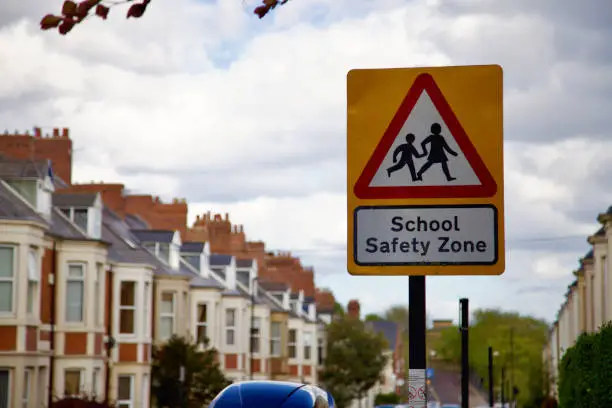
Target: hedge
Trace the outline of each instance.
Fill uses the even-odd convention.
[[[589,334],[582,334],[577,340],[576,344],[565,352],[559,366],[559,374],[558,391],[560,408],[579,408],[612,407],[612,324],[609,323],[601,327],[600,332]]]

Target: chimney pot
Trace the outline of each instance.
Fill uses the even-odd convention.
[[[42,136],[42,131],[40,127],[34,127],[34,136],[37,138],[41,138]]]
[[[69,128],[63,128],[62,131],[62,137],[65,138],[69,138]]]
[[[225,215],[225,221],[228,221],[229,219],[229,213],[226,212]]]
[[[200,220],[200,215],[196,215],[196,222],[199,222]]]
[[[59,132],[59,128],[53,128],[53,137],[55,138],[59,137],[60,133]]]

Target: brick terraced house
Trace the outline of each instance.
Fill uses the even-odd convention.
[[[0,135],[0,323],[0,408],[48,406],[52,398],[84,392],[116,400],[121,408],[149,407],[152,345],[161,344],[175,334],[219,349],[221,366],[226,376],[232,380],[271,379],[316,383],[325,348],[325,325],[331,321],[335,300],[330,292],[314,288],[314,271],[289,253],[267,252],[264,243],[247,241],[242,225],[232,225],[228,216],[208,213],[197,217],[192,227],[187,226],[187,203],[177,198],[168,204],[150,195],[127,195],[123,184],[72,184],[72,142],[66,129],[54,129],[52,136],[44,136],[39,128],[31,135]]]

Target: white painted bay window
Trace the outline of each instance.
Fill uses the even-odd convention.
[[[208,336],[207,330],[208,322],[208,309],[206,303],[201,303],[197,305],[197,311],[196,334],[196,339],[198,344],[204,344]]]
[[[271,322],[270,346],[270,353],[272,357],[280,357],[282,353],[281,352],[281,322]]]
[[[134,408],[134,375],[121,375],[118,377],[117,396],[117,400],[116,404],[117,408]]]
[[[12,313],[13,311],[14,296],[13,291],[14,287],[15,267],[15,248],[11,246],[0,246],[0,313]]]
[[[232,308],[228,308],[230,309],[226,309],[225,320],[225,329],[226,345],[235,345],[236,327],[236,309]]]
[[[135,334],[135,325],[136,305],[135,301],[136,297],[136,282],[132,281],[121,281],[120,286],[119,325],[119,333],[124,334],[131,335]]]
[[[84,294],[85,272],[85,265],[81,263],[72,263],[68,265],[68,273],[66,281],[66,294],[65,321],[68,323],[79,323],[84,321]]]
[[[34,314],[37,309],[38,303],[38,299],[40,275],[40,271],[38,258],[36,249],[30,248],[28,255],[28,271],[27,275],[28,279],[27,290],[27,300],[26,298],[27,306],[27,313],[31,315]]]
[[[165,340],[171,338],[175,331],[175,327],[176,299],[175,292],[163,292],[161,296],[160,319],[160,339]]]

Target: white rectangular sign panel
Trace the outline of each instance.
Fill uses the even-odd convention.
[[[366,266],[403,265],[490,265],[497,263],[498,246],[497,235],[497,209],[491,205],[442,205],[438,206],[404,206],[356,207],[354,214],[354,255],[356,264]]]

